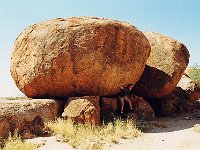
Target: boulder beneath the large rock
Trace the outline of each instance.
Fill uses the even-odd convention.
[[[33,99],[31,100],[0,100],[0,139],[4,138],[8,138],[9,134],[13,135],[16,130],[23,138],[30,138],[35,136],[36,135],[40,135],[43,133],[44,123],[45,122],[55,119],[57,117],[61,116],[61,114],[63,110],[64,104],[62,101],[58,101],[50,99]]]
[[[157,116],[175,116],[184,112],[195,110],[200,108],[200,102],[196,101],[191,101],[186,91],[179,87],[178,87],[169,95],[165,96],[161,98],[158,98],[148,99],[148,101],[154,110]]]
[[[200,101],[200,86],[198,85],[199,86],[195,86],[193,90],[191,90],[187,91],[190,99],[191,100],[197,101],[196,100]]]
[[[64,112],[62,113],[62,117],[64,117],[64,119],[68,119],[69,118],[73,120],[73,121],[77,123],[81,123],[86,124],[84,123],[95,124],[100,124],[100,112],[99,97],[97,96],[85,96],[83,97],[70,97],[65,105]]]
[[[144,120],[153,120],[155,116],[154,110],[152,108],[147,101],[146,101],[141,97],[139,97],[135,95],[131,95],[130,98],[131,99],[134,111],[135,112],[129,112],[130,108],[127,102],[125,101],[124,109],[124,113],[126,117],[132,118]],[[120,102],[118,98],[116,97],[108,98],[110,97],[105,97],[101,98],[101,114],[102,120],[106,120],[106,121],[110,119],[112,120],[116,115],[119,115],[120,111]]]
[[[190,69],[191,70],[193,69],[191,68],[187,69],[186,69],[185,73],[182,75],[181,79],[177,85],[177,87],[181,87],[182,89],[186,91],[187,94],[189,99],[192,100],[200,100],[200,84],[192,80],[189,76]]]
[[[159,98],[168,95],[174,90],[189,62],[189,53],[185,45],[182,43],[176,40],[161,34],[152,32],[144,32],[145,35],[148,39],[150,43],[151,47],[151,52],[146,64],[146,66],[142,75],[140,79],[136,84],[134,88],[136,95],[139,95],[143,97],[154,98]]]
[[[137,115],[138,119],[145,120],[153,120],[155,118],[155,114],[154,111],[149,103],[141,97],[135,96],[137,95],[132,95],[131,98],[133,105],[134,110],[135,108],[135,112]]]
[[[104,121],[109,121],[113,120],[119,111],[119,102],[117,98],[115,97],[101,97],[100,102],[100,106],[101,120]]]
[[[182,89],[187,91],[190,90],[195,90],[193,89],[197,86],[195,82],[190,78],[188,74],[184,73],[181,78],[177,85],[177,87],[181,87]]]
[[[144,69],[146,61],[150,52],[150,45],[144,34],[135,27],[127,23],[109,19],[89,17],[75,17],[71,18],[65,19],[60,18],[46,21],[30,26],[21,33],[16,40],[14,45],[14,49],[12,53],[10,70],[13,78],[17,86],[27,97],[40,98],[64,97],[92,95],[111,95],[120,91],[117,85],[126,86],[130,83],[134,83],[138,81]]]

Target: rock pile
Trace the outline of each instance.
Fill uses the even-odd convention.
[[[145,32],[144,34],[135,27],[127,23],[109,19],[105,19],[90,17],[75,17],[66,19],[60,18],[39,23],[31,26],[24,30],[18,37],[15,43],[11,59],[11,74],[18,88],[26,95],[33,98],[61,98],[66,99],[66,103],[49,100],[44,100],[18,101],[13,101],[1,106],[0,115],[0,136],[4,137],[8,136],[8,132],[17,129],[27,137],[31,136],[32,132],[40,131],[46,121],[53,119],[58,116],[65,118],[72,118],[75,122],[84,123],[100,124],[102,120],[111,120],[118,115],[120,104],[117,94],[120,90],[119,86],[126,86],[131,83],[135,84],[133,93],[130,97],[134,108],[134,113],[129,114],[129,105],[125,103],[124,111],[127,117],[134,119],[153,120],[155,115],[172,115],[176,113],[178,109],[188,109],[189,105],[195,106],[188,101],[188,96],[185,90],[176,87],[189,61],[189,53],[185,45],[169,37],[157,33]],[[14,107],[15,112],[10,113],[8,109]]]

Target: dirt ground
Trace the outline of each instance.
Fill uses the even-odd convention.
[[[135,139],[131,140],[124,140],[120,142],[120,144],[111,146],[110,149],[116,150],[120,150],[124,149],[129,150],[200,150],[200,133],[195,132],[194,129],[194,125],[196,124],[200,124],[200,111],[195,111],[197,112],[189,113],[173,118],[170,117],[166,118],[159,118],[152,122],[150,122],[152,129],[144,133],[139,137]]]
[[[194,125],[196,124],[200,124],[200,110],[198,111],[184,114],[176,117],[158,118],[153,121],[149,122],[145,122],[148,127],[147,129],[140,137],[133,139],[120,140],[118,144],[110,144],[104,145],[103,149],[114,150],[200,150],[200,133],[195,132],[194,129]],[[71,150],[72,148],[68,145],[66,143],[62,143],[56,140],[56,137],[47,137],[43,138],[41,137],[35,139],[27,140],[30,142],[44,144],[38,149],[41,150]]]

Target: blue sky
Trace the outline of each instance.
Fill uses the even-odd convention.
[[[190,51],[190,65],[200,64],[200,1],[198,0],[0,0],[0,74],[0,97],[7,96],[20,96],[22,95],[15,85],[11,77],[9,70],[10,57],[12,50],[13,44],[16,38],[21,31],[28,26],[41,21],[56,18],[78,16],[92,16],[110,18],[128,22],[136,26],[142,31],[152,31],[161,33],[176,39],[184,43]]]

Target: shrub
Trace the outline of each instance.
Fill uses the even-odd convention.
[[[196,83],[200,85],[200,66],[196,65],[198,66],[192,67],[192,68],[189,72],[189,74],[190,78],[196,82],[198,82]]]
[[[25,142],[20,139],[20,137],[14,136],[15,137],[11,137],[6,140],[3,146],[2,150],[14,150],[12,149],[17,150],[36,150],[39,146],[38,144],[34,144]]]

